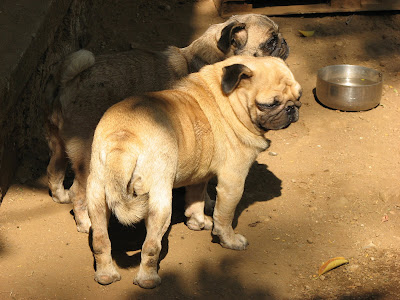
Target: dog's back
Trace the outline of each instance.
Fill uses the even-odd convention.
[[[161,52],[156,52],[139,49],[134,49],[130,51],[112,54],[98,55],[94,63],[94,56],[90,51],[80,50],[69,55],[63,62],[51,84],[53,92],[49,98],[50,104],[58,100],[61,107],[63,120],[70,124],[66,130],[78,134],[84,130],[93,131],[99,119],[110,106],[129,96],[145,92],[166,89],[174,80],[185,74],[175,74],[170,71],[168,57]],[[166,68],[160,68],[163,64]],[[177,64],[181,64],[178,59]]]

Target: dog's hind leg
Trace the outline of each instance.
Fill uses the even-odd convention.
[[[71,198],[73,205],[73,209],[76,225],[78,231],[84,233],[88,233],[90,228],[91,223],[89,218],[87,206],[86,195],[86,180],[87,176],[88,168],[83,161],[79,161],[74,163],[72,167],[75,173],[75,178],[73,184],[69,191],[70,200]]]
[[[80,181],[75,178],[74,182],[70,189],[69,193],[73,204],[73,208],[74,216],[78,232],[87,233],[89,232],[90,226],[91,224],[88,213],[84,185]]]
[[[48,143],[51,153],[50,160],[47,168],[48,184],[50,190],[52,195],[53,200],[58,203],[71,203],[68,191],[64,187],[63,183],[68,162],[65,150],[65,146],[59,134],[59,130],[57,126],[48,122],[46,130],[47,130],[47,139]]]
[[[91,231],[90,238],[92,251],[94,255],[96,268],[95,276],[94,280],[103,285],[110,284],[121,279],[120,275],[116,269],[111,257],[111,244],[108,233],[108,224],[110,215],[110,211],[106,203],[104,187],[100,185],[94,177],[89,175],[87,188],[88,210],[91,221]]]
[[[212,210],[213,208],[212,201],[208,195],[207,190],[207,182],[198,184],[192,185],[186,187],[185,200],[185,215],[188,219],[187,218],[186,224],[190,230],[200,230],[204,229],[207,230],[211,230],[213,225],[212,218],[204,214],[205,206],[210,206],[208,209]]]
[[[146,228],[147,232],[145,241],[142,247],[140,270],[133,282],[143,288],[153,288],[161,284],[161,279],[157,272],[159,257],[161,249],[161,241],[171,222],[172,206],[172,184],[171,187],[157,186],[152,187],[149,194],[149,211],[147,216],[145,219]]]

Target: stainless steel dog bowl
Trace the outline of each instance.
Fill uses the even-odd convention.
[[[380,103],[382,92],[382,73],[370,68],[354,65],[332,65],[320,69],[317,74],[316,95],[319,101],[326,106],[335,109],[346,111],[359,111],[372,109]]]

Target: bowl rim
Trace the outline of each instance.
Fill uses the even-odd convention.
[[[359,65],[347,64],[339,64],[335,65],[329,65],[319,68],[317,74],[317,78],[327,83],[343,87],[359,88],[371,86],[379,85],[383,83],[383,73],[373,68],[363,66]],[[370,70],[376,72],[379,78],[379,81],[377,81],[371,84],[365,85],[357,85],[349,86],[344,84],[332,82],[325,79],[321,77],[321,73],[326,69],[330,68],[333,67],[348,67],[365,69]]]

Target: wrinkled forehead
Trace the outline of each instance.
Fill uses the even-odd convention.
[[[258,14],[249,14],[245,15],[235,15],[230,18],[239,22],[244,23],[249,26],[246,26],[248,30],[252,27],[257,30],[261,32],[267,30],[278,31],[279,29],[278,25],[276,23],[266,16]]]
[[[273,37],[278,35],[279,33],[277,25],[271,21],[265,20],[259,20],[252,24],[246,24],[247,38],[247,47],[251,46],[252,47],[262,48],[264,44],[268,43]]]
[[[278,59],[273,59],[271,63],[275,65],[275,68],[282,77],[286,77],[286,79],[294,83],[295,81],[294,75],[293,74],[286,63],[282,60]]]
[[[275,91],[277,90],[282,91],[288,86],[296,86],[297,82],[294,77],[292,73],[286,64],[280,61],[276,60],[268,60],[264,61],[260,61],[258,63],[254,63],[252,68],[255,76],[261,80],[255,81],[262,86],[263,86],[271,91]]]
[[[248,43],[251,45],[259,47],[264,44],[266,43],[272,38],[278,34],[278,31],[274,28],[270,26],[264,26],[266,25],[262,26],[246,26],[247,33],[248,39]]]

